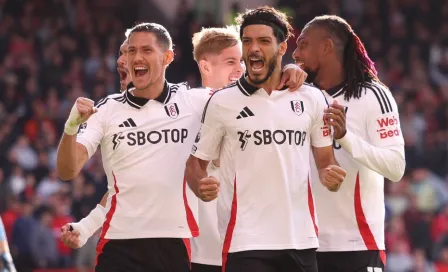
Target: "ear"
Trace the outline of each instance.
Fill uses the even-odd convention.
[[[164,59],[164,65],[167,66],[172,63],[172,62],[174,59],[174,51],[170,49],[165,52]]]
[[[282,41],[279,45],[279,54],[282,56],[284,56],[285,52],[286,54],[287,48],[287,43],[285,40],[283,43]]]
[[[205,59],[201,59],[198,64],[200,71],[201,74],[207,74],[205,75],[211,74],[211,70],[210,63],[206,60]]]
[[[335,45],[332,39],[328,38],[326,39],[325,40],[323,44],[323,52],[325,55],[330,53],[334,51]]]

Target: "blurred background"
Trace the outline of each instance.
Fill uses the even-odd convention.
[[[137,22],[150,21],[161,23],[169,29],[175,44],[176,61],[168,68],[167,77],[170,82],[188,81],[191,86],[200,86],[199,74],[192,56],[191,35],[202,27],[219,26],[232,23],[232,19],[237,12],[263,4],[272,5],[290,14],[297,36],[303,26],[316,15],[335,14],[347,19],[364,42],[383,82],[391,88],[400,109],[402,128],[406,143],[407,170],[403,180],[397,184],[386,181],[386,236],[388,259],[388,272],[415,272],[448,271],[448,82],[448,0],[440,0],[230,0],[0,0],[0,212],[18,271],[90,271],[93,266],[97,236],[92,238],[81,250],[72,251],[59,241],[60,227],[69,222],[81,220],[99,202],[106,189],[106,181],[99,152],[90,159],[80,175],[72,181],[64,182],[58,179],[55,173],[56,149],[67,116],[76,98],[82,96],[89,97],[96,101],[119,90],[116,62],[119,45],[123,42],[125,30]],[[291,39],[285,63],[292,62],[291,54],[295,47],[295,39]]]

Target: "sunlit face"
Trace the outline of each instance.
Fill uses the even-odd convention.
[[[300,35],[297,40],[297,47],[292,54],[296,64],[300,66],[308,74],[307,81],[309,82],[313,82],[318,72],[320,65],[321,61],[323,58],[322,48],[325,35],[324,30],[314,27],[306,26],[302,31]]]
[[[162,47],[157,41],[156,36],[150,32],[135,32],[130,35],[128,46],[128,56],[127,61],[133,83],[137,90],[145,89],[154,84],[164,76],[164,73],[167,66],[172,60],[174,55],[173,51]]]
[[[119,57],[117,60],[117,71],[119,75],[120,79],[120,90],[122,91],[126,90],[127,86],[131,82],[131,78],[129,74],[129,70],[127,64],[128,43],[128,42],[127,38],[120,47],[119,53]]]
[[[227,48],[221,51],[220,54],[211,54],[207,56],[207,61],[210,68],[210,77],[209,84],[214,86],[207,86],[214,88],[220,88],[226,86],[231,83],[236,81],[243,75],[244,69],[241,62],[242,56],[242,51],[241,46],[239,43],[235,45]]]
[[[284,52],[280,52],[282,45],[286,50],[286,42],[279,43],[274,35],[273,30],[270,26],[262,25],[249,25],[244,28],[242,37],[243,55],[243,59],[246,66],[249,78],[250,81],[255,84],[261,84],[268,80],[281,58]]]

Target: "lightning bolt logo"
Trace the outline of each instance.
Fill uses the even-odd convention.
[[[251,133],[250,135],[247,129],[246,131],[242,132],[238,131],[239,139],[239,140],[241,143],[241,147],[242,151],[244,151],[248,143],[248,138],[252,137],[251,136]]]
[[[121,141],[126,137],[122,136],[122,132],[120,132],[115,134],[114,133],[112,141],[113,145],[113,150],[116,150],[119,146],[121,142]]]

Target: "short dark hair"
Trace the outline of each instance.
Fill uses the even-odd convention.
[[[271,27],[278,42],[283,42],[294,36],[292,27],[286,14],[279,11],[274,8],[267,6],[262,6],[255,9],[250,10],[246,10],[244,13],[240,13],[236,19],[235,18],[236,23],[240,25],[240,38],[242,37],[244,28],[249,25],[260,24],[266,25]]]
[[[167,29],[163,26],[159,24],[155,23],[140,23],[136,25],[129,31],[128,38],[129,39],[133,33],[140,32],[147,32],[152,33],[156,36],[157,40],[157,41],[161,47],[167,50],[171,50],[173,46],[172,39]]]
[[[375,68],[374,63],[369,57],[365,48],[362,42],[347,22],[341,17],[333,15],[325,15],[316,17],[304,27],[320,27],[326,30],[335,45],[337,52],[341,57],[345,73],[345,76],[347,83],[344,89],[344,98],[348,101],[351,97],[358,98],[361,96],[364,85],[371,81],[375,81],[381,83],[377,76],[377,72]]]

